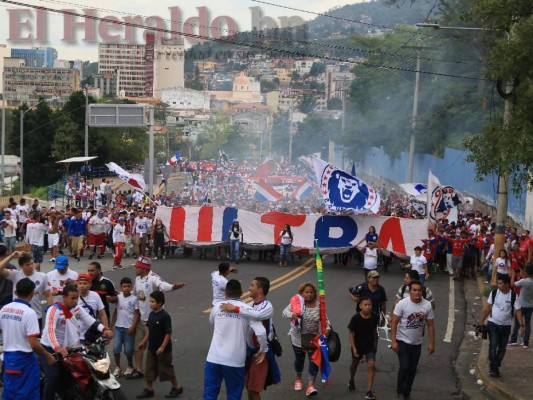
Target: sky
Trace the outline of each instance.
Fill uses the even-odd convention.
[[[184,21],[190,18],[199,16],[199,8],[204,7],[207,12],[207,25],[218,26],[224,31],[228,18],[236,24],[236,30],[243,31],[252,30],[253,14],[271,18],[276,24],[281,25],[280,18],[297,16],[306,21],[315,18],[312,14],[290,10],[271,5],[258,3],[251,0],[226,0],[222,1],[204,0],[179,1],[127,0],[48,0],[44,1],[34,0],[19,0],[17,2],[55,9],[72,9],[81,14],[83,9],[95,9],[98,17],[114,17],[121,21],[127,16],[140,16],[138,23],[145,25],[147,17],[153,16],[168,20],[173,18],[170,8],[178,9],[180,14],[179,20]],[[58,59],[77,59],[97,61],[98,42],[104,41],[106,32],[110,36],[117,35],[116,41],[124,43],[129,38],[141,44],[143,29],[137,29],[128,36],[124,26],[113,26],[105,30],[105,24],[100,21],[94,21],[94,34],[85,40],[83,27],[72,29],[68,27],[68,17],[53,13],[39,14],[33,9],[4,3],[0,3],[0,44],[6,44],[11,48],[31,48],[32,46],[53,47],[58,51]],[[362,0],[290,0],[290,7],[315,12],[325,12],[334,7],[355,3]],[[284,0],[266,0],[270,3],[287,4]],[[170,29],[170,21],[164,21],[166,29]],[[221,31],[214,29],[214,34]],[[259,7],[253,11],[251,7]],[[154,18],[151,23],[157,23]],[[81,21],[78,17],[75,21]],[[197,23],[193,20],[189,23]]]

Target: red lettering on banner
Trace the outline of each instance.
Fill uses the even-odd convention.
[[[398,218],[390,218],[385,221],[380,230],[379,237],[379,241],[380,245],[384,248],[388,248],[389,243],[392,242],[392,250],[397,253],[406,254],[405,243],[404,238],[402,232],[400,221]]]
[[[198,233],[197,240],[200,241],[208,241],[208,242],[212,241],[213,212],[213,207],[209,206],[204,206],[200,208],[198,220]]]
[[[293,215],[285,213],[277,212],[269,212],[261,216],[261,222],[267,224],[274,225],[274,243],[277,243],[280,234],[283,230],[286,223],[292,227],[300,226],[304,223],[306,219],[306,215]]]
[[[174,240],[179,241],[184,240],[184,233],[185,219],[186,213],[184,207],[177,207],[172,209],[172,212],[170,224],[170,237]]]

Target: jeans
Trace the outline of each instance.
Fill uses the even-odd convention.
[[[283,263],[287,262],[288,256],[290,252],[291,246],[291,244],[280,244],[280,263],[284,264]]]
[[[132,357],[134,353],[134,348],[135,334],[127,334],[127,328],[119,327],[115,327],[115,331],[113,341],[113,354],[120,354],[124,345],[124,354],[128,357]]]
[[[240,256],[240,241],[238,240],[230,240],[230,261],[232,261],[236,262],[239,260]]]
[[[398,353],[399,363],[399,368],[397,380],[397,386],[396,393],[405,396],[410,396],[411,391],[415,376],[417,367],[421,354],[421,345],[412,345],[399,340],[398,341],[399,349]]]
[[[299,347],[292,345],[295,356],[294,367],[297,374],[301,374],[303,372],[306,354],[306,352]],[[311,361],[311,358],[313,354],[313,351],[307,352],[309,363],[308,371],[309,381],[314,381],[318,373],[318,366]]]
[[[41,367],[43,370],[46,377],[43,393],[42,400],[55,400],[55,395],[58,387],[61,370],[58,364],[53,365],[49,365],[46,360],[43,356],[39,356]],[[52,354],[54,353],[53,349],[47,346],[43,346],[46,350]]]
[[[523,339],[523,343],[525,346],[529,346],[529,341],[531,330],[531,317],[533,312],[533,308],[523,307],[521,309],[523,317],[525,330]],[[514,320],[514,324],[510,341],[513,343],[518,342],[519,323],[517,318],[515,316]]]
[[[203,400],[215,400],[218,398],[223,378],[226,386],[226,400],[241,400],[242,394],[244,387],[245,371],[245,367],[231,367],[206,361],[204,372],[204,389]]]
[[[7,252],[9,253],[10,251],[13,252],[16,250],[16,236],[6,237],[4,235],[3,241],[7,248]]]
[[[488,264],[487,273],[487,277],[486,282],[487,280],[490,284],[492,277],[492,273],[493,265],[492,261],[489,261]]]
[[[426,276],[426,274],[424,273],[420,273],[419,276],[419,280],[423,286],[425,286]]]
[[[499,368],[503,359],[505,354],[508,341],[511,331],[511,325],[498,325],[488,321],[489,347],[489,361],[490,369],[493,370]]]

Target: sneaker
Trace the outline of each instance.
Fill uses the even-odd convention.
[[[527,345],[523,345],[524,350],[525,349],[528,349],[530,347]]]
[[[113,265],[112,269],[115,270],[121,269],[120,268],[120,266],[114,265]]]
[[[376,398],[376,397],[373,393],[372,391],[367,391],[365,398],[366,399],[371,400],[375,400]]]
[[[142,393],[136,396],[137,399],[153,398],[154,396],[154,392],[153,390],[149,390],[145,388]]]
[[[92,254],[90,254],[88,258],[88,259],[92,259],[94,257],[94,253]]]
[[[294,385],[294,390],[296,391],[300,391],[304,388],[303,387],[301,379],[296,379]]]
[[[134,370],[132,367],[127,367],[123,374],[124,376],[128,376],[131,375]]]
[[[159,258],[157,257],[153,257],[152,260],[156,260]]]
[[[144,373],[139,371],[135,369],[131,374],[127,376],[127,379],[133,380],[134,379],[141,379],[144,377]],[[153,396],[153,391],[152,394]],[[145,390],[147,390],[146,388]]]
[[[166,258],[165,254],[164,256],[163,254],[162,259],[165,260]]]
[[[489,369],[489,376],[494,377],[499,377],[501,376],[499,370],[496,368],[492,369]]]
[[[484,281],[484,284],[489,284],[489,283],[488,279],[487,281]]]
[[[97,259],[102,259],[103,257],[103,255],[99,255],[98,254]]]
[[[175,398],[177,397],[183,393],[183,386],[182,388],[181,386],[177,389],[173,387],[170,392],[166,395],[165,394],[165,398]]]
[[[57,260],[55,258],[51,258],[48,262],[54,262]]]
[[[315,386],[311,386],[307,388],[306,392],[306,396],[309,397],[315,396],[319,393],[318,392],[314,387]]]
[[[114,370],[113,372],[113,376],[116,378],[120,377],[122,374],[122,370],[121,368],[117,366]]]
[[[356,387],[353,380],[350,380],[348,385],[348,389],[350,392],[354,392],[356,389]]]
[[[515,340],[509,340],[508,345],[509,346],[517,346],[518,344],[519,343]]]
[[[78,262],[80,262],[80,257],[75,257],[75,260]]]

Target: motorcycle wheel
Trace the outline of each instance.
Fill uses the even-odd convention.
[[[116,389],[110,389],[104,392],[103,395],[102,399],[105,400],[127,400],[127,396],[124,393],[120,388]]]

